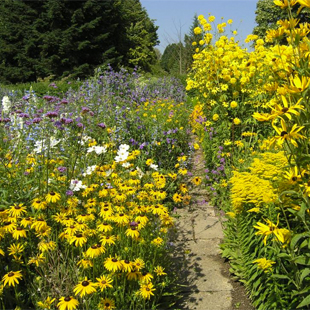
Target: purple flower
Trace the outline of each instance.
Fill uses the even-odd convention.
[[[43,119],[39,117],[37,117],[33,119],[32,122],[35,123],[40,123]]]
[[[67,190],[66,193],[67,196],[73,196],[73,191],[71,190]]]
[[[78,123],[77,126],[81,128],[83,128],[83,124],[82,123]]]
[[[63,173],[68,169],[66,167],[62,166],[61,166],[57,168],[58,171],[62,173]]]
[[[100,123],[96,125],[104,129],[106,128],[106,125],[104,123]]]
[[[58,113],[55,111],[48,111],[45,116],[51,118],[53,118],[58,117]]]

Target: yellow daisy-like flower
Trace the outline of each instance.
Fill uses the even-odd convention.
[[[116,308],[115,305],[115,304],[114,300],[107,298],[103,298],[105,299],[101,299],[99,304],[98,305],[98,309],[101,310],[112,310]]]
[[[76,247],[81,247],[87,242],[87,238],[81,233],[76,233],[74,236],[70,237],[69,243],[72,244],[74,243]]]
[[[164,268],[161,266],[157,266],[154,270],[154,271],[157,275],[158,276],[163,276],[168,274],[164,272]]]
[[[176,193],[172,196],[174,197],[172,197],[174,202],[177,203],[182,201],[182,196],[180,194]]]
[[[51,309],[52,304],[55,300],[55,298],[52,299],[48,296],[43,302],[39,301],[38,303],[37,301],[37,306],[43,309]]]
[[[80,297],[82,297],[87,294],[88,295],[93,293],[96,292],[96,284],[94,283],[92,283],[92,281],[87,279],[87,277],[85,277],[83,281],[76,285],[73,291],[75,294],[76,295],[80,295]]]
[[[59,303],[57,304],[58,310],[72,310],[76,309],[79,304],[78,300],[72,297],[72,296],[68,296],[66,297],[62,297],[59,299]]]
[[[138,231],[136,226],[131,226],[131,227],[127,229],[125,233],[126,235],[127,236],[132,238],[136,240],[138,239],[140,235],[139,231]]]
[[[60,200],[61,198],[60,194],[56,192],[52,191],[48,193],[45,197],[47,203],[54,203]]]
[[[100,289],[101,292],[107,288],[113,288],[112,284],[111,283],[113,282],[112,278],[108,276],[103,275],[100,277],[95,279],[98,281],[94,284]]]
[[[86,254],[87,257],[91,258],[95,258],[99,256],[104,253],[105,253],[105,248],[100,244],[95,244],[97,245],[92,245],[91,247],[87,249]]]
[[[202,180],[200,177],[194,177],[191,181],[193,184],[197,186],[201,184]]]
[[[141,296],[145,299],[150,299],[152,295],[154,296],[153,290],[154,291],[156,290],[151,282],[150,283],[144,284],[141,285],[140,288],[139,292]]]
[[[22,277],[21,271],[11,271],[3,276],[2,281],[4,286],[8,285],[11,286],[15,287],[16,284],[19,284],[19,280],[23,278]]]
[[[20,204],[14,204],[14,205],[10,207],[9,211],[9,215],[12,217],[16,218],[21,216],[25,213],[27,213],[26,208],[22,203]]]
[[[17,240],[22,237],[26,238],[27,237],[26,233],[26,229],[25,231],[22,227],[17,226],[19,227],[17,227],[13,230],[12,235],[13,239],[16,239]]]
[[[113,272],[119,271],[121,270],[123,266],[121,260],[120,261],[118,257],[114,257],[112,258],[111,256],[107,258],[104,263],[104,266],[108,271]]]

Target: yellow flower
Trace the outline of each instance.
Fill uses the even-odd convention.
[[[48,193],[45,197],[47,203],[54,203],[60,200],[61,198],[60,194],[56,192],[52,191]]]
[[[276,237],[281,243],[285,243],[290,238],[290,234],[289,230],[285,229],[279,229],[278,226],[278,221],[277,224],[273,224],[269,219],[265,220],[268,225],[258,222],[256,226],[254,224],[254,228],[258,229],[258,232],[254,233],[257,235],[261,235],[264,236],[263,242],[265,246],[268,236],[272,234],[276,236]]]
[[[200,144],[195,143],[193,146],[195,150],[198,150],[200,148],[199,145]]]
[[[276,263],[275,262],[271,260],[267,260],[266,258],[262,258],[258,259],[254,261],[253,262],[253,263],[257,263],[258,267],[259,268],[263,270],[267,273],[268,272],[272,270],[272,265]]]
[[[114,300],[107,298],[103,298],[105,299],[101,299],[99,304],[98,305],[98,310],[112,310],[116,308],[115,305],[115,304]]]
[[[236,108],[238,105],[239,104],[235,101],[232,101],[230,104],[231,109],[232,108]]]
[[[15,287],[15,284],[19,284],[19,279],[22,279],[22,276],[21,271],[11,271],[3,276],[2,281],[4,286],[8,285],[11,286]]]
[[[152,295],[154,296],[153,290],[154,291],[156,290],[151,282],[150,283],[144,284],[143,283],[140,287],[140,291],[139,292],[141,296],[145,299],[150,299]]]
[[[92,281],[87,279],[87,277],[85,277],[83,281],[76,285],[73,291],[75,294],[76,295],[80,295],[80,297],[82,297],[87,294],[88,295],[93,293],[96,292],[96,284],[92,283]]]
[[[281,128],[278,127],[274,125],[274,121],[273,123],[273,127],[276,131],[278,134],[278,136],[273,137],[271,143],[272,144],[277,141],[278,145],[283,145],[284,141],[288,141],[292,143],[295,147],[299,147],[296,141],[298,139],[303,139],[307,138],[299,133],[304,127],[305,126],[299,126],[295,123],[292,128],[289,130],[284,120],[282,118],[281,121]]]
[[[122,263],[117,256],[112,258],[111,256],[107,258],[104,263],[104,267],[109,271],[113,272],[120,271],[122,268]]]
[[[157,266],[154,270],[154,271],[157,275],[158,276],[163,276],[168,274],[164,272],[164,268],[161,266]]]
[[[10,207],[9,211],[9,215],[16,218],[21,216],[22,215],[24,214],[22,213],[27,213],[26,208],[22,203],[20,204],[14,204],[14,205]]]
[[[212,118],[214,120],[212,121],[217,121],[219,119],[219,115],[218,114],[214,114]]]
[[[235,125],[239,125],[241,122],[242,121],[238,118],[234,118],[233,122]]]
[[[97,278],[96,277],[97,281],[95,284],[100,290],[101,292],[107,288],[112,288],[114,287],[110,284],[113,282],[112,278],[108,276],[102,275],[101,277]]]
[[[197,35],[202,33],[202,29],[200,27],[196,27],[195,29],[194,27],[194,34]]]
[[[66,296],[68,297],[62,297],[59,299],[59,303],[57,304],[58,310],[72,310],[76,309],[79,304],[78,300],[77,300],[71,296]]]
[[[38,307],[42,308],[43,309],[51,309],[52,302],[53,303],[55,300],[55,298],[51,299],[49,296],[44,300],[46,301],[40,302],[42,301],[37,302]]]
[[[193,184],[197,186],[201,184],[202,180],[200,177],[194,177],[191,181]]]
[[[26,238],[27,237],[26,234],[26,230],[25,230],[22,228],[18,226],[19,227],[17,227],[13,230],[12,235],[13,239],[16,239],[17,240],[22,237]]]
[[[298,1],[299,3],[299,0],[278,0],[274,0],[274,4],[281,7],[282,9],[288,7],[289,5],[292,6],[296,4],[297,2]],[[304,0],[300,0],[302,1]]]

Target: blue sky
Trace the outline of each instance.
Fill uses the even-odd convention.
[[[232,30],[238,30],[237,39],[246,47],[248,46],[243,42],[247,35],[251,33],[255,25],[255,13],[257,0],[241,0],[237,1],[233,0],[140,0],[141,4],[147,11],[150,18],[156,20],[155,25],[159,26],[158,32],[160,43],[158,47],[162,53],[168,44],[178,42],[178,37],[184,37],[184,34],[188,33],[193,21],[194,14],[200,15],[201,14],[207,17],[209,13],[216,17],[216,23],[221,21],[221,16],[225,22],[229,19],[233,19]]]

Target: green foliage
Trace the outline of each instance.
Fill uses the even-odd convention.
[[[93,74],[95,68],[109,64],[116,68],[123,66],[132,67],[138,66],[145,70],[150,70],[152,64],[156,62],[154,47],[159,41],[156,32],[157,28],[142,7],[139,0],[97,1],[90,0],[76,1],[49,0],[45,1],[11,0],[0,1],[0,69],[2,73],[0,79],[0,83],[13,83],[34,81],[52,75],[58,78],[67,76],[84,78]]]
[[[255,13],[256,15],[255,19],[257,26],[253,30],[253,34],[257,35],[261,38],[264,38],[267,30],[273,29],[277,29],[278,27],[277,23],[279,20],[283,20],[287,19],[287,10],[275,5],[273,0],[258,0]],[[293,17],[300,19],[300,24],[308,21],[310,16],[309,12],[303,11],[297,16],[297,12],[301,5],[297,4],[293,6],[291,12]],[[286,42],[283,40],[282,44]]]

